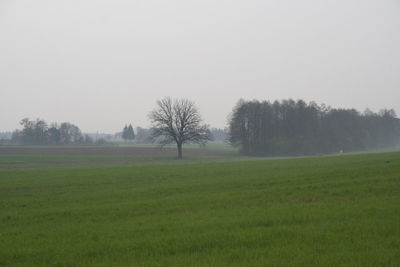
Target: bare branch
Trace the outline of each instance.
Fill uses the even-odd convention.
[[[181,157],[182,149],[182,144],[187,143],[195,143],[203,145],[207,143],[207,141],[211,140],[211,134],[208,125],[202,125],[202,120],[197,108],[193,102],[186,99],[172,100],[168,97],[161,100],[157,101],[157,108],[152,111],[149,116],[152,123],[152,138],[162,145],[175,142],[178,147],[179,157]]]

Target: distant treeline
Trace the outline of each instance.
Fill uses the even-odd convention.
[[[151,136],[151,129],[139,127],[136,127],[136,134],[132,126],[133,125],[125,126],[122,131],[115,134],[103,134],[95,133],[83,134],[78,126],[68,122],[64,122],[59,124],[55,123],[49,124],[45,121],[41,119],[31,120],[27,117],[20,122],[23,130],[15,130],[14,132],[0,133],[0,145],[84,145],[107,145],[124,140],[134,140],[135,143],[140,144],[149,144],[153,143]],[[216,141],[227,141],[227,133],[221,129],[213,128],[211,131]]]
[[[125,140],[129,140],[128,136],[132,136],[131,140],[133,140],[137,144],[151,144],[155,142],[153,141],[151,137],[152,129],[148,128],[136,127],[134,132],[133,129],[128,129],[132,126],[130,125],[126,128],[124,127],[123,131],[115,134],[115,137],[119,139]],[[219,142],[227,142],[228,140],[228,136],[227,132],[223,129],[215,128],[213,128],[210,130],[213,137],[213,140]],[[124,136],[124,131],[125,133],[125,139]],[[130,134],[128,133],[131,132]]]
[[[267,101],[248,101],[240,100],[233,110],[229,124],[229,140],[233,146],[239,147],[242,153],[250,155],[270,156],[299,155],[310,155],[332,153],[385,149],[393,149],[398,147],[400,143],[400,121],[393,110],[382,109],[378,114],[367,110],[363,113],[353,109],[336,109],[317,104],[313,102],[308,104],[302,100],[296,101],[290,99],[271,103]]]
[[[135,133],[133,133],[135,143],[140,144],[150,144],[154,142],[151,137],[152,129],[139,127],[136,127]],[[212,128],[210,131],[214,141],[221,142],[227,142],[228,140],[228,136],[227,132],[223,129],[216,128]],[[123,135],[124,129],[122,133],[117,133],[116,136],[118,136],[125,140],[125,138],[123,138]]]
[[[40,119],[32,120],[25,118],[20,123],[24,129],[13,131],[11,138],[11,144],[30,145],[103,145],[108,143],[103,139],[95,140],[87,134],[83,134],[77,125],[66,122],[59,124],[54,123],[49,126],[45,121]]]

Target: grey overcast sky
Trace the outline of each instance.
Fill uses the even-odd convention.
[[[117,132],[127,123],[144,127],[149,126],[147,115],[155,106],[156,100],[166,96],[195,100],[205,122],[215,127],[225,127],[228,113],[239,99],[278,100],[288,98],[310,100],[336,107],[353,107],[361,111],[368,107],[374,111],[384,108],[394,108],[400,116],[400,0],[278,0],[274,1],[236,0],[132,0],[128,1],[116,0],[0,0],[0,132],[20,128],[19,122],[23,117],[41,118],[49,122],[69,121],[77,125],[85,132]]]

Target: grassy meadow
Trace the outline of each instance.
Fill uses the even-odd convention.
[[[136,164],[93,166],[88,165],[51,168],[33,156],[1,155],[0,162],[20,162],[17,169],[5,164],[0,169],[0,266],[251,266],[400,266],[400,152],[383,153],[269,160],[222,162],[189,161],[184,164]],[[66,160],[74,161],[87,160],[77,156],[69,155]]]

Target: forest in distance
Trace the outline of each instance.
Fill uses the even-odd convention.
[[[362,113],[354,109],[340,109],[319,105],[314,102],[307,103],[302,100],[295,101],[290,99],[274,102],[254,100],[250,101],[240,100],[234,108],[229,121],[229,140],[232,145],[238,147],[243,154],[265,156],[310,155],[377,150],[389,150],[399,148],[400,140],[400,121],[393,109],[383,109],[377,113],[367,110]]]
[[[210,128],[213,141],[227,142],[238,149],[243,155],[264,156],[287,156],[314,155],[375,150],[391,150],[400,148],[400,121],[393,109],[383,109],[376,113],[367,109],[363,113],[353,109],[332,108],[312,102],[308,103],[302,100],[288,99],[274,102],[253,100],[239,100],[229,116],[226,129]],[[41,119],[31,120],[26,118],[20,121],[22,128],[0,138],[0,145],[114,145],[120,142],[126,141],[138,144],[147,144],[152,143],[151,136],[154,129],[138,127],[134,128],[130,125],[125,125],[117,134],[84,134],[76,125],[66,122],[59,124],[54,123],[50,124]]]

